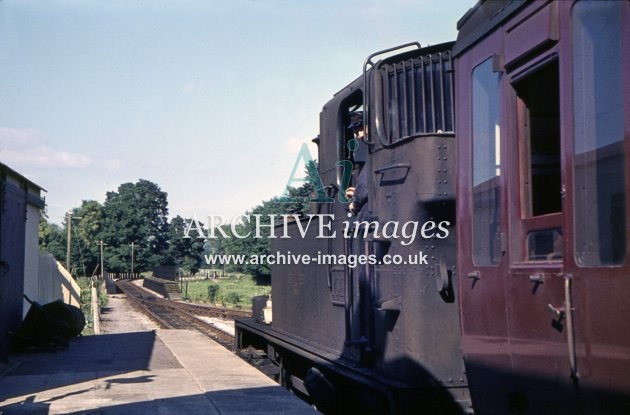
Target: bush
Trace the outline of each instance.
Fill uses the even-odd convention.
[[[94,334],[93,328],[94,326],[94,320],[91,299],[91,287],[93,282],[91,278],[85,277],[81,277],[76,280],[81,290],[80,303],[80,307],[86,319],[86,324],[81,335],[90,335]],[[103,290],[103,285],[96,281],[97,292],[99,305],[101,307],[106,307],[108,300],[107,293]]]
[[[216,303],[218,299],[219,287],[220,289],[219,285],[215,284],[212,284],[207,287],[208,295],[208,300],[213,303]]]
[[[239,293],[235,292],[231,292],[226,295],[225,300],[227,302],[236,305],[241,302],[241,296]]]

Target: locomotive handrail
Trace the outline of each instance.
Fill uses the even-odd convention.
[[[419,42],[411,42],[405,44],[389,48],[372,53],[365,59],[363,67],[363,80],[364,86],[363,90],[364,112],[364,125],[366,126],[364,129],[364,137],[363,139],[366,144],[371,145],[375,143],[370,140],[369,133],[369,83],[367,78],[368,64],[371,68],[376,64],[371,60],[379,55],[414,46],[418,49],[422,49]]]

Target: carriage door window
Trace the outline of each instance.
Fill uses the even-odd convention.
[[[576,262],[582,266],[618,265],[623,262],[626,250],[625,183],[625,157],[623,141],[624,136],[621,31],[622,2],[580,1],[574,6],[572,18],[573,23],[574,143],[575,245]]]
[[[499,180],[501,172],[500,157],[499,98],[499,90],[500,74],[493,71],[492,59],[488,59],[473,70],[472,79],[472,113],[473,123],[472,134],[473,172],[472,176],[473,212],[473,255],[474,263],[479,266],[495,265],[499,263],[501,247],[500,228],[501,223],[500,208],[500,193]]]
[[[520,189],[520,208],[525,244],[521,247],[522,259],[528,261],[557,260],[562,258],[562,230],[561,226],[562,196],[560,145],[559,92],[558,63],[556,59],[532,70],[513,84],[516,94],[516,104]]]

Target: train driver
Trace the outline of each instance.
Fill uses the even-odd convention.
[[[367,187],[367,169],[363,168],[367,158],[368,149],[364,141],[364,136],[363,111],[355,111],[350,114],[350,125],[347,127],[352,129],[356,140],[351,147],[353,150],[354,174],[354,186],[351,186],[346,189],[346,197],[351,200],[348,209],[353,215],[358,216],[361,212],[362,207],[367,203],[368,196]]]

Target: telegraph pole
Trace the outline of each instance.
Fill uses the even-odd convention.
[[[101,280],[103,280],[105,276],[104,275],[104,243],[102,239],[100,241],[100,260],[101,276]]]
[[[70,260],[71,254],[71,237],[72,217],[72,213],[67,213],[66,215],[67,229],[67,247],[66,264],[66,268],[70,273],[71,258]]]
[[[131,245],[131,271],[132,277],[133,279],[134,269],[134,242],[132,242]]]
[[[69,273],[71,273],[71,249],[72,229],[72,219],[83,219],[79,216],[74,217],[72,212],[68,212],[66,215],[67,227],[67,247],[66,264],[66,268]]]

